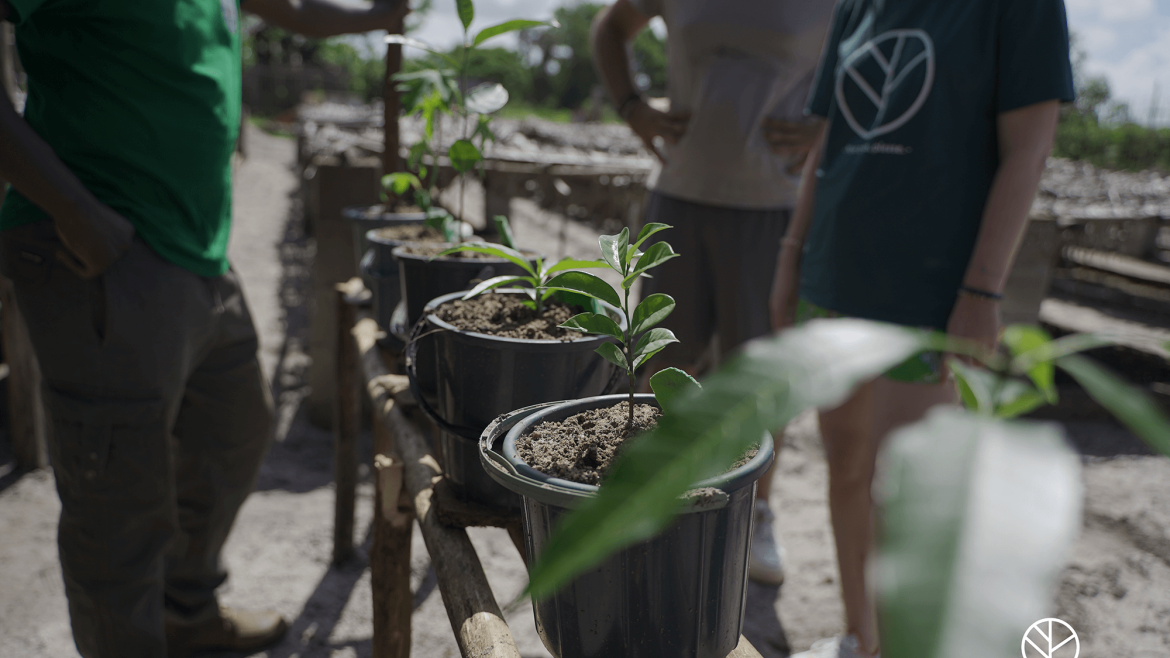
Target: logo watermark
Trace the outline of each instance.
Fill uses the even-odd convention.
[[[1046,618],[1032,624],[1024,635],[1021,642],[1021,653],[1023,658],[1078,658],[1080,650],[1079,638],[1072,626],[1062,620],[1053,618]]]

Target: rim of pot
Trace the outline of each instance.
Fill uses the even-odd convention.
[[[426,218],[426,214],[422,211],[403,213],[387,212],[383,211],[376,216],[368,216],[368,209],[376,207],[386,208],[384,204],[369,204],[348,206],[342,209],[342,216],[347,219],[353,221],[361,220],[368,221],[405,222],[422,223]]]
[[[369,230],[364,234],[368,242],[375,243],[383,246],[387,246],[393,249],[408,243],[443,244],[448,243],[430,242],[422,241],[415,239],[385,238],[377,235],[377,232],[390,226],[380,226]],[[411,225],[418,225],[423,222],[394,222],[388,223],[392,225],[404,226]]]
[[[613,339],[607,336],[584,335],[581,339],[567,341],[551,339],[533,339],[515,338],[482,333],[459,328],[441,319],[435,314],[435,310],[442,304],[460,299],[468,291],[459,291],[437,297],[428,302],[423,312],[429,323],[446,331],[470,338],[532,346],[570,346],[593,347]],[[600,302],[622,329],[625,329],[625,320],[615,308],[604,302]],[[517,288],[500,288],[491,292],[519,295],[525,294],[525,290]]]
[[[548,475],[527,464],[517,453],[515,443],[518,438],[527,433],[537,424],[551,420],[551,416],[558,416],[555,420],[562,420],[580,412],[600,408],[628,400],[628,394],[615,394],[562,402],[531,414],[511,427],[503,439],[501,454],[516,470],[518,474],[543,485],[585,493],[597,493],[600,486],[574,482]],[[751,460],[737,468],[691,485],[692,489],[709,487],[719,489],[729,493],[740,489],[758,480],[773,459],[774,443],[770,433],[766,432],[761,438],[759,450]],[[635,402],[660,407],[652,394],[635,394]]]
[[[442,262],[456,262],[460,263],[479,262],[485,264],[513,263],[508,259],[489,256],[473,258],[458,258],[450,256],[435,257],[417,254],[408,253],[404,250],[412,244],[423,244],[448,248],[457,246],[464,243],[436,242],[427,242],[423,243],[406,241],[393,249],[392,254],[394,258],[401,258]],[[538,252],[527,250],[520,250],[521,254],[535,258],[542,256]]]

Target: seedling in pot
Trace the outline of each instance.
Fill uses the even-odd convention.
[[[600,300],[620,309],[626,321],[624,331],[610,318],[603,314],[586,312],[575,316],[560,326],[589,334],[613,336],[619,343],[604,343],[596,351],[608,360],[626,371],[630,386],[627,428],[633,425],[634,395],[637,369],[665,347],[679,341],[669,329],[655,327],[673,312],[676,303],[670,296],[660,293],[649,295],[631,311],[629,297],[632,285],[649,270],[679,255],[665,242],[656,242],[643,252],[639,249],[651,235],[672,227],[659,223],[649,223],[642,229],[635,242],[631,243],[629,229],[625,228],[618,235],[600,236],[599,241],[604,263],[621,276],[621,294],[607,282],[591,274],[575,271],[563,272],[547,282],[546,287],[577,292]]]
[[[479,166],[482,174],[483,151],[487,143],[496,139],[490,128],[491,115],[505,106],[509,98],[507,90],[500,83],[486,82],[468,90],[469,55],[489,39],[524,29],[557,25],[555,21],[514,19],[484,28],[474,35],[468,30],[476,14],[473,0],[454,0],[462,28],[462,40],[451,55],[421,40],[397,34],[387,35],[385,43],[421,49],[437,57],[442,63],[413,72],[395,74],[406,115],[417,114],[425,120],[421,138],[411,146],[406,164],[410,171],[387,174],[382,180],[384,189],[400,196],[412,190],[415,201],[428,215],[427,224],[443,232],[449,242],[458,242],[465,238],[463,223],[444,210],[434,208],[433,200],[437,193],[439,158],[443,141],[439,132],[441,115],[446,114],[462,118],[459,138],[448,146],[445,153],[451,166],[461,178],[460,216],[462,212],[464,174]],[[423,161],[425,156],[432,162],[429,172]]]
[[[524,290],[529,299],[524,301],[525,306],[532,309],[539,315],[543,312],[546,301],[562,289],[550,286],[550,281],[556,276],[568,270],[587,268],[601,268],[609,266],[605,261],[589,261],[565,258],[555,263],[547,263],[537,255],[534,264],[524,255],[515,249],[509,225],[503,215],[495,218],[502,239],[511,244],[467,243],[456,246],[439,253],[436,257],[453,254],[463,251],[471,251],[507,259],[523,269],[528,275],[504,275],[485,280],[471,289],[462,299],[467,300],[499,287],[512,284],[528,285]],[[562,301],[576,302],[562,297]]]

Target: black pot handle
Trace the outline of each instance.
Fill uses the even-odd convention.
[[[482,432],[476,429],[457,426],[447,422],[429,405],[418,383],[417,376],[416,359],[419,340],[427,335],[423,331],[426,327],[430,326],[425,315],[415,323],[412,328],[406,346],[404,357],[410,389],[418,405],[431,420],[442,430],[460,437],[471,440],[477,440]]]

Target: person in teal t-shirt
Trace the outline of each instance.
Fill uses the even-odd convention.
[[[1059,103],[1074,98],[1064,0],[975,0],[960,3],[929,0],[839,0],[807,111],[825,120],[818,143],[807,163],[794,217],[781,246],[772,296],[773,325],[779,329],[806,318],[849,316],[940,330],[993,347],[1000,331],[998,305],[1054,135]],[[930,406],[955,402],[954,384],[946,380],[939,354],[914,359],[861,387],[840,407],[819,412],[830,476],[830,504],[847,622],[846,635],[819,643],[801,658],[851,658],[877,654],[878,634],[863,569],[872,537],[871,485],[877,451],[890,430],[921,418]]]
[[[0,177],[12,184],[0,213],[0,271],[11,280],[45,381],[44,396],[51,426],[49,450],[62,507],[57,541],[75,643],[84,658],[164,658],[217,649],[253,652],[278,639],[287,625],[277,614],[220,608],[214,591],[227,577],[218,557],[239,508],[254,483],[271,435],[272,402],[257,359],[257,337],[238,279],[225,257],[231,222],[231,158],[238,136],[240,109],[240,0],[0,0],[0,19],[15,23],[16,44],[27,75],[28,95],[23,117],[17,115],[8,96],[0,97]],[[275,24],[316,37],[398,27],[406,10],[405,0],[351,6],[332,0],[244,0],[242,7]]]

